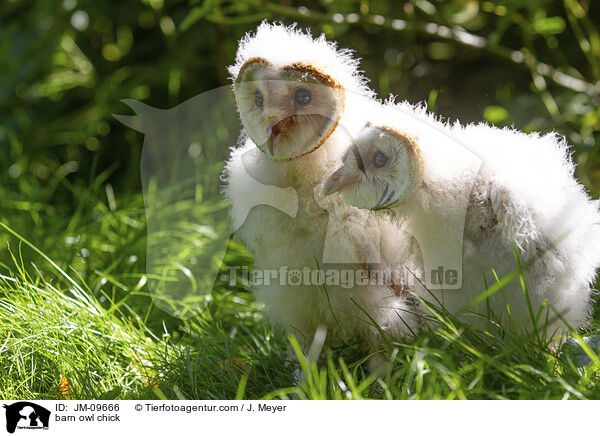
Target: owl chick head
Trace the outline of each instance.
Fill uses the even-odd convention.
[[[343,199],[347,203],[360,208],[374,210],[388,208],[404,203],[421,183],[423,176],[423,168],[421,154],[415,140],[409,136],[385,126],[375,127],[368,124],[360,133],[350,146],[343,159],[343,166],[333,173],[325,183],[323,188],[325,196],[339,191]]]
[[[315,39],[292,26],[274,25],[262,23],[254,34],[249,34],[240,42],[235,63],[229,70],[234,81],[234,91],[242,123],[248,135],[259,148],[274,160],[288,160],[307,154],[323,145],[339,125],[343,117],[348,92],[369,96],[371,94],[357,68],[357,63],[347,50],[338,50],[335,44],[326,40],[323,36]]]

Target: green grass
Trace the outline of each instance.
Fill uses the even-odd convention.
[[[250,292],[239,286],[231,287],[219,280],[204,311],[182,321],[156,308],[149,292],[145,270],[146,230],[142,195],[107,195],[106,174],[100,173],[87,187],[71,185],[65,178],[53,188],[29,189],[38,199],[0,202],[0,239],[5,247],[0,253],[0,399],[52,399],[56,398],[181,399],[285,398],[306,399],[404,399],[587,398],[600,399],[600,363],[591,350],[592,363],[582,369],[574,365],[568,354],[550,350],[542,336],[521,334],[498,327],[486,332],[464,324],[441,308],[432,305],[433,327],[419,335],[412,343],[403,343],[387,338],[389,362],[374,374],[368,374],[366,360],[357,343],[317,345],[305,357],[294,338],[272,329],[263,318]],[[224,263],[249,266],[253,262],[241,245],[231,242]],[[583,336],[600,334],[599,309],[596,303],[596,317]],[[16,187],[7,182],[0,187],[0,198],[15,198]],[[298,359],[289,360],[294,352]]]
[[[301,352],[295,339],[274,331],[264,322],[249,293],[242,289],[216,289],[207,310],[187,321],[178,321],[152,309],[152,300],[139,282],[128,287],[111,276],[113,285],[97,290],[87,287],[74,271],[66,272],[42,257],[26,267],[21,257],[27,246],[23,244],[14,254],[11,271],[0,279],[0,397],[4,399],[27,398],[164,398],[199,399],[266,398],[347,399],[378,398],[394,399],[471,398],[600,398],[599,361],[578,369],[567,356],[550,351],[542,338],[504,331],[494,334],[465,325],[439,308],[433,308],[438,326],[423,333],[411,344],[390,341],[390,362],[374,374],[367,374],[365,361],[356,344],[313,350],[311,360]],[[299,384],[294,381],[297,364],[288,360],[290,346],[296,353],[302,371]]]

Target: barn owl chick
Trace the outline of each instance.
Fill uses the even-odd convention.
[[[373,92],[367,87],[365,78],[359,73],[357,61],[351,56],[350,51],[339,49],[322,36],[315,39],[292,26],[288,27],[263,23],[258,28],[255,34],[249,34],[240,41],[235,64],[228,69],[234,81],[234,90],[241,120],[247,134],[256,146],[274,160],[288,160],[309,154],[322,146],[339,127],[347,134],[357,133],[361,126],[352,122],[363,117],[355,112],[361,104],[364,111],[368,110],[368,103],[373,97]]]
[[[307,154],[321,146],[336,128],[344,109],[345,95],[342,86],[331,77],[309,64],[297,63],[278,68],[264,58],[252,58],[243,65],[235,81],[235,93],[242,121],[249,136],[262,151],[269,154],[274,160],[287,160]]]
[[[335,281],[324,286],[305,279],[316,269],[348,274],[365,267],[379,256],[379,218],[368,211],[352,207],[333,197],[322,197],[321,183],[341,162],[341,156],[365,122],[372,107],[376,107],[373,96],[350,53],[321,37],[315,38],[293,27],[264,23],[240,42],[235,64],[230,69],[237,104],[244,130],[240,147],[233,149],[225,173],[225,193],[230,203],[233,220],[246,213],[243,207],[251,197],[254,205],[235,235],[254,255],[256,270],[277,271],[277,276],[254,287],[257,300],[265,306],[266,315],[273,323],[284,327],[306,345],[310,343],[318,327],[325,325],[328,337],[346,338],[357,335],[372,344],[376,343],[378,334],[365,317],[363,309],[388,330],[403,330],[414,321],[401,322],[397,313],[407,308],[403,300],[395,297],[388,286],[345,285]],[[295,217],[287,216],[258,198],[250,177],[264,184],[293,189],[297,195],[297,213]],[[295,286],[285,280],[286,271],[294,273]],[[295,280],[299,271],[303,275],[299,283]],[[335,243],[329,243],[335,235]]]
[[[389,126],[365,128],[346,153],[343,165],[323,184],[326,195],[340,192],[344,201],[355,206],[375,210],[383,208],[392,210],[400,220],[400,227],[414,235],[418,243],[433,252],[455,254],[446,258],[450,263],[455,256],[462,257],[462,279],[459,287],[453,290],[416,288],[426,299],[429,292],[435,293],[449,310],[458,313],[495,281],[495,276],[502,277],[516,269],[513,247],[516,242],[522,262],[532,264],[524,271],[534,315],[548,303],[551,308],[538,317],[536,328],[544,325],[548,311],[547,333],[551,336],[565,333],[567,328],[557,313],[573,328],[582,327],[590,316],[591,284],[600,265],[600,217],[597,200],[593,202],[574,178],[566,145],[555,135],[539,136],[485,126],[448,126],[405,104],[394,107],[395,114],[387,119]],[[510,307],[513,322],[530,331],[534,325],[520,282],[514,280],[490,298],[488,307],[484,302],[462,317],[483,327],[488,308],[500,319],[507,320],[506,306]],[[464,171],[439,177],[432,169],[452,159],[445,151],[446,144],[457,139],[480,158],[482,164],[471,185],[464,185]],[[452,221],[465,223],[452,248],[447,235],[437,229],[447,229],[446,222]],[[436,129],[446,131],[446,143],[431,142],[430,132]],[[455,207],[458,198],[468,198],[464,215],[457,220],[460,210]]]
[[[344,165],[328,178],[324,186],[324,194],[329,195],[340,190],[343,200],[348,203],[360,208],[375,210],[394,207],[395,205],[404,203],[421,183],[423,170],[422,165],[421,153],[414,139],[390,128],[384,126],[374,127],[368,124],[351,146],[343,159]]]

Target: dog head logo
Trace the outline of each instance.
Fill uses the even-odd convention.
[[[48,429],[51,412],[43,407],[31,402],[18,402],[10,405],[4,405],[6,416],[6,426],[7,432],[11,434],[14,433],[17,428],[22,429]]]
[[[299,194],[286,179],[278,179],[255,162],[261,161],[265,151],[255,148],[249,151],[233,150],[239,155],[227,165],[236,165],[233,171],[224,171],[233,145],[239,142],[240,122],[235,100],[229,87],[222,87],[199,95],[171,109],[166,110],[154,108],[134,100],[123,100],[134,112],[134,116],[114,115],[122,124],[144,134],[140,168],[146,215],[147,233],[146,267],[148,286],[157,307],[179,318],[190,318],[204,309],[210,300],[210,294],[219,276],[231,233],[241,228],[255,205],[275,208],[292,219],[302,219]],[[423,257],[425,282],[432,289],[459,289],[462,283],[462,239],[469,192],[466,188],[464,198],[457,199],[455,219],[441,228],[432,224],[433,233],[421,234],[408,230],[420,245]],[[380,262],[377,246],[372,250],[376,257],[357,258],[353,250],[339,250],[345,245],[344,234],[334,225],[341,220],[330,220],[327,229],[323,229],[323,248],[320,254],[316,248],[315,257],[321,259],[323,264],[376,264]],[[449,147],[453,147],[467,184],[473,185],[482,161],[461,144],[445,136],[444,132],[433,132]],[[237,195],[235,204],[228,204],[223,193],[223,174],[234,174],[236,180],[227,180],[230,186],[236,181],[239,190],[248,195]],[[434,219],[429,214],[422,214],[411,218],[420,222]],[[319,196],[314,198],[317,204],[331,214],[330,210]],[[341,124],[337,129],[352,137],[351,129]],[[380,234],[368,234],[368,239],[379,242]],[[438,251],[441,244],[450,248]],[[448,276],[448,281],[439,279]]]
[[[117,120],[144,135],[140,168],[146,215],[147,235],[146,267],[149,289],[157,306],[168,313],[183,319],[193,316],[205,308],[225,257],[230,235],[242,225],[252,207],[263,204],[273,207],[294,218],[298,204],[296,192],[290,187],[280,186],[261,179],[261,174],[250,174],[247,178],[253,184],[247,187],[256,195],[248,198],[247,204],[241,205],[243,218],[232,222],[229,213],[229,206],[222,193],[222,174],[231,148],[238,140],[241,126],[230,87],[222,87],[199,95],[169,110],[158,109],[133,100],[123,100],[137,114],[132,116],[114,115]],[[245,159],[254,158],[250,153]]]

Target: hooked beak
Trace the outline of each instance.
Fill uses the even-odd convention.
[[[270,120],[267,125],[267,134],[268,138],[267,143],[268,149],[271,156],[274,156],[275,150],[277,146],[280,141],[287,133],[289,129],[293,123],[292,117],[288,117],[278,121]]]
[[[344,166],[342,166],[331,175],[323,185],[323,194],[327,196],[345,189],[350,186],[358,184],[362,178],[360,173],[353,172],[349,170]]]

